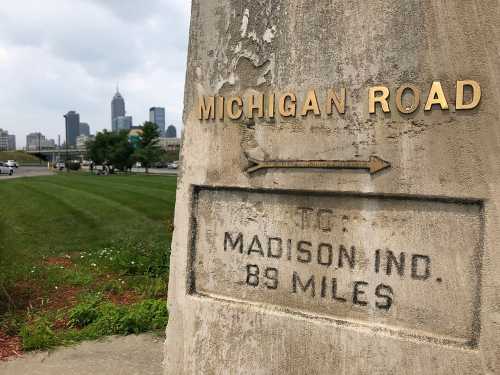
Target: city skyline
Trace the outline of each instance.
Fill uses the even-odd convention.
[[[48,138],[65,140],[64,114],[71,110],[78,112],[84,121],[89,123],[93,134],[104,129],[111,130],[109,103],[115,92],[116,83],[120,82],[120,90],[127,97],[127,115],[133,116],[135,126],[149,120],[149,108],[153,106],[165,107],[166,124],[174,124],[179,135],[182,127],[183,94],[190,6],[188,2],[181,0],[170,1],[154,0],[145,7],[132,0],[105,3],[94,0],[75,0],[70,6],[62,0],[43,4],[33,0],[22,0],[17,3],[0,3],[0,81],[4,89],[0,94],[0,126],[16,136],[18,149],[25,147],[26,134],[40,131]],[[80,20],[76,25],[63,21],[70,18],[77,12]]]

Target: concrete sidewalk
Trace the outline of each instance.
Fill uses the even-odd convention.
[[[148,334],[120,337],[116,336],[99,341],[85,342],[73,347],[65,348],[60,348],[50,352],[41,352],[25,354],[20,358],[10,361],[0,363],[0,375],[7,375],[143,375],[162,375],[163,346],[164,338]]]

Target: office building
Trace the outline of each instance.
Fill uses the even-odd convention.
[[[157,124],[159,131],[162,136],[165,134],[165,108],[159,107],[151,107],[149,111],[149,121],[154,123]]]
[[[114,120],[117,118],[120,117],[125,117],[126,113],[125,108],[125,103],[124,99],[120,93],[117,87],[117,90],[111,102],[111,117],[112,131],[119,131],[116,127],[118,123]]]
[[[165,133],[166,138],[177,138],[177,131],[175,126],[173,125],[169,125],[167,129],[166,134]]]
[[[1,129],[0,130],[0,151],[8,151],[9,149],[9,136],[8,131]]]
[[[42,148],[41,145],[45,140],[45,136],[43,135],[39,132],[35,132],[33,133],[29,133],[26,137],[26,150],[29,151],[34,151],[38,150]]]
[[[114,119],[113,118],[112,128],[114,132],[118,132],[123,130],[127,130],[127,131],[131,129],[133,125],[133,120],[132,116],[120,116]]]
[[[35,151],[43,149],[52,149],[56,147],[55,141],[52,139],[47,139],[42,133],[38,132],[27,134],[26,139],[26,151]]]
[[[16,149],[16,136],[12,134],[9,134],[8,137],[8,147],[9,151],[15,151]]]
[[[16,142],[15,135],[9,134],[7,130],[4,130],[0,128],[0,151],[12,151],[16,150]]]
[[[80,130],[80,117],[78,113],[74,111],[69,111],[64,117],[66,121],[66,142],[67,146],[72,147],[76,146],[76,138],[78,137]]]
[[[89,124],[84,122],[80,122],[79,127],[79,136],[83,135],[86,136],[90,136],[90,129]]]

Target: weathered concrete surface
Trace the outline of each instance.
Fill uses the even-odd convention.
[[[149,334],[133,335],[122,337],[113,337],[98,341],[85,342],[76,346],[67,348],[60,348],[50,352],[42,352],[27,354],[18,359],[6,362],[0,362],[0,375],[7,375],[142,375],[157,375],[162,373],[162,345],[163,339]]]
[[[500,374],[500,137],[499,116],[500,100],[500,7],[498,1],[440,1],[240,0],[193,0],[190,47],[185,97],[183,163],[178,190],[169,292],[170,317],[166,347],[166,374],[298,374],[401,374]],[[199,121],[197,106],[199,96],[295,92],[300,98],[313,87],[321,97],[330,88],[347,87],[346,115],[253,119]],[[410,116],[396,112],[393,100],[391,113],[368,114],[367,88],[383,83],[393,90],[404,83],[417,85],[425,98],[434,79],[444,86],[451,109],[424,112],[423,105]],[[390,161],[392,167],[374,176],[362,171],[287,170],[277,169],[247,174],[248,156],[262,160],[366,160],[373,154]],[[322,268],[296,246],[291,258],[266,255],[270,237],[311,247],[325,241],[340,253],[340,246],[355,247],[361,258],[343,278],[341,266]],[[484,94],[479,107],[469,111],[455,111],[453,91],[457,80],[470,79],[480,82]],[[408,264],[400,273],[386,265],[381,272],[375,272],[377,251],[407,254]],[[393,305],[388,310],[372,288],[380,284],[392,287]],[[331,214],[331,223],[310,227],[298,212],[318,213],[322,209],[321,220]],[[298,272],[303,284],[315,275],[316,294],[303,292],[293,273]],[[245,277],[248,267],[259,266],[262,283]],[[285,210],[274,192],[289,193],[292,209]],[[432,265],[432,272],[423,276],[418,269],[419,259]],[[326,307],[321,276],[326,274],[330,304]],[[367,283],[362,303],[352,295]],[[262,280],[262,272],[269,267],[279,271],[278,277],[273,270]],[[231,200],[227,200],[221,187],[230,188]],[[238,234],[242,233],[243,250],[239,249]],[[407,268],[416,254],[415,269]],[[258,234],[262,249],[253,238]]]

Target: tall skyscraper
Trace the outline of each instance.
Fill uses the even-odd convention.
[[[65,115],[66,123],[66,142],[67,146],[76,146],[76,138],[78,137],[80,129],[80,117],[78,113],[74,111],[70,111]]]
[[[157,124],[160,132],[160,136],[165,134],[165,108],[161,107],[151,107],[149,111],[149,121],[154,123]]]
[[[166,131],[166,138],[177,138],[177,131],[175,126],[173,125],[169,125]]]
[[[117,131],[116,126],[116,122],[114,121],[116,118],[125,116],[126,113],[125,108],[125,103],[124,99],[120,93],[117,87],[117,90],[111,102],[111,119],[112,131]]]
[[[79,127],[79,135],[90,136],[90,128],[88,123],[80,122]]]

